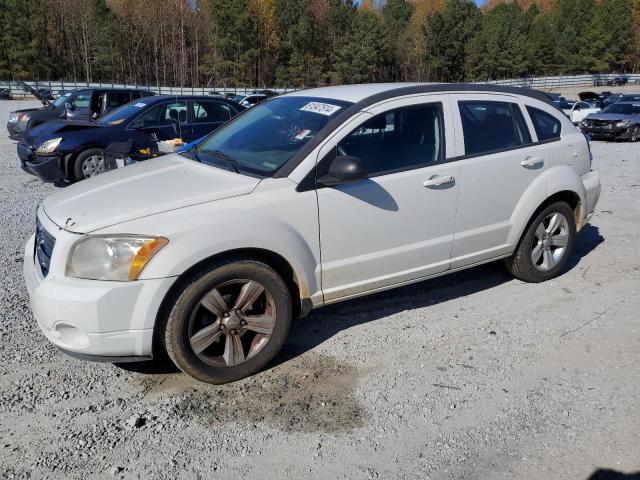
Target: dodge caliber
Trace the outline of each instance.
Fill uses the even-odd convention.
[[[183,155],[167,155],[89,179],[48,196],[38,208],[35,232],[25,247],[24,273],[35,318],[44,335],[67,354],[83,359],[119,363],[168,356],[181,370],[203,382],[223,383],[246,377],[265,367],[285,343],[292,318],[303,317],[315,308],[501,259],[513,276],[526,282],[542,282],[560,275],[567,267],[578,231],[591,219],[600,193],[599,176],[592,170],[588,141],[543,93],[517,88],[481,85],[370,84],[304,90],[276,97],[245,111]]]

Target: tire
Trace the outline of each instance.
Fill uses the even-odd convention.
[[[289,290],[280,276],[269,266],[259,261],[248,259],[237,259],[214,265],[207,269],[196,272],[186,279],[186,285],[180,292],[170,308],[164,329],[164,346],[170,358],[180,370],[194,378],[206,383],[219,384],[235,381],[249,376],[265,367],[280,350],[287,338],[292,317],[292,302]],[[261,286],[264,290],[257,296]]]
[[[77,181],[83,180],[104,172],[104,153],[102,149],[93,148],[92,149],[88,149],[80,153],[76,158],[73,164],[74,179]],[[100,157],[102,161],[101,167],[95,163],[100,161],[95,157]],[[91,163],[96,168],[91,168]]]
[[[629,139],[630,142],[637,142],[640,138],[640,125],[635,125],[632,130]]]
[[[574,244],[576,232],[574,214],[570,206],[564,202],[557,202],[547,206],[537,213],[531,221],[512,256],[505,260],[506,267],[514,277],[526,282],[535,283],[546,281],[559,275],[564,271],[571,256]],[[558,227],[550,232],[551,222],[554,218],[559,222]],[[534,257],[538,260],[534,263]]]

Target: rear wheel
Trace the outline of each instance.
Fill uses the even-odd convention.
[[[104,172],[105,170],[105,165],[104,152],[100,149],[89,149],[80,153],[77,157],[74,163],[74,175],[76,180],[83,180],[94,176]]]
[[[640,138],[640,125],[636,125],[631,129],[630,140],[632,142],[637,142]]]
[[[218,384],[238,380],[259,371],[276,355],[284,343],[288,334],[292,314],[291,297],[286,285],[276,272],[265,264],[254,260],[243,259],[218,265],[211,269],[194,274],[171,308],[165,329],[164,340],[166,350],[172,360],[182,371],[203,382]]]
[[[576,231],[573,212],[570,206],[564,202],[556,202],[542,209],[531,222],[513,255],[505,261],[507,268],[514,277],[527,282],[542,282],[560,275],[566,267],[572,252]]]

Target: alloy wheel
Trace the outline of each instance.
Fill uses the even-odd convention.
[[[204,295],[195,307],[190,318],[188,332],[189,343],[192,350],[199,359],[210,365],[220,367],[238,365],[247,361],[260,352],[268,342],[273,332],[276,322],[276,308],[274,299],[261,283],[252,280],[237,279],[220,284]]]
[[[535,231],[532,246],[531,259],[535,268],[541,271],[548,271],[555,267],[563,257],[565,253],[569,238],[569,226],[568,221],[562,213],[554,212],[546,216],[538,226]]]
[[[83,161],[81,169],[83,174],[85,178],[89,178],[101,173],[105,172],[104,157],[101,155],[96,154],[88,157]]]

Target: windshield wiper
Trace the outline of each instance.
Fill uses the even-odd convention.
[[[237,167],[238,162],[230,156],[218,150],[203,150],[195,152],[197,157],[197,153],[202,153],[224,161],[235,173],[240,173]]]

